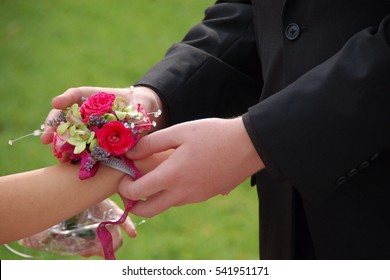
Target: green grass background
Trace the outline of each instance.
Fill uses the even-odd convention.
[[[46,0],[0,0],[0,176],[56,164],[49,147],[41,145],[38,137],[30,137],[9,147],[8,140],[28,133],[40,127],[51,107],[51,99],[71,87],[87,85],[111,87],[126,87],[133,83],[155,63],[161,59],[169,46],[182,39],[188,29],[203,18],[204,11],[214,0],[66,0],[60,1]],[[117,259],[258,259],[258,221],[256,191],[246,182],[226,197],[219,196],[203,203],[173,208],[158,216],[150,219],[138,229],[138,236],[135,240],[125,237],[124,244],[117,252]],[[22,259],[0,245],[0,259]],[[64,257],[40,253],[38,258],[49,259],[82,259],[79,257]],[[136,222],[141,218],[133,217]],[[118,197],[113,198],[119,202]]]

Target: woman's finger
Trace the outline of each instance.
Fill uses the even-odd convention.
[[[67,90],[62,94],[57,96],[52,100],[52,104],[53,108],[60,109],[65,109],[75,103],[81,104],[83,98],[87,98],[91,96],[100,92],[104,92],[122,95],[128,94],[131,91],[127,88],[115,88],[93,87],[79,87],[77,88],[71,88]]]

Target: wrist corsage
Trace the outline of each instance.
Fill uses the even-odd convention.
[[[52,120],[47,124],[56,128],[53,137],[53,147],[54,155],[63,161],[68,159],[73,162],[80,162],[80,168],[79,177],[81,180],[86,179],[95,175],[101,163],[107,165],[118,168],[128,173],[134,177],[138,177],[132,164],[127,168],[120,162],[129,163],[124,156],[125,152],[135,146],[145,132],[149,131],[156,123],[149,118],[150,113],[146,113],[140,104],[135,105],[127,102],[125,98],[107,93],[101,92],[83,101],[80,107],[77,103],[61,112],[58,118]],[[156,117],[162,112],[159,111],[152,114]]]
[[[46,125],[55,128],[53,139],[53,154],[63,162],[80,163],[79,178],[84,180],[94,176],[98,171],[101,164],[117,169],[128,174],[136,179],[142,175],[132,162],[126,158],[124,154],[136,145],[143,135],[150,131],[157,124],[149,118],[150,114],[157,118],[161,113],[160,109],[156,112],[148,113],[138,104],[129,103],[125,98],[104,92],[100,92],[88,98],[84,98],[81,105],[76,103],[61,112],[57,118],[49,121]],[[80,244],[79,238],[91,240],[97,235],[103,249],[105,259],[116,259],[112,244],[111,227],[106,228],[107,224],[115,226],[124,222],[131,208],[136,202],[127,199],[123,215],[118,220],[108,219],[104,220],[100,219],[95,220],[96,226],[92,227],[90,223],[77,222],[82,214],[77,215],[46,231],[50,233],[49,240],[53,240],[63,245],[76,243]],[[45,233],[43,238],[42,233],[35,236],[36,245],[45,241],[44,249],[51,248]],[[20,244],[32,247],[31,236],[28,242],[22,240]],[[31,134],[37,136],[45,132],[41,130],[36,130]],[[69,254],[69,250],[63,248],[64,254]],[[11,146],[18,139],[8,142]],[[71,223],[73,228],[65,227]],[[56,253],[61,253],[57,246]],[[61,229],[66,232],[60,235]],[[74,254],[80,253],[72,250]]]

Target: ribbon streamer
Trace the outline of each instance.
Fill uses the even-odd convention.
[[[129,212],[136,203],[138,201],[124,199],[122,198],[126,202],[124,211],[121,217],[116,221],[105,221],[100,223],[97,229],[97,234],[101,243],[105,260],[116,260],[115,254],[113,246],[113,241],[112,236],[110,232],[106,227],[108,225],[118,225],[123,224],[127,217]],[[132,161],[127,159],[125,156],[121,156],[121,158],[126,165],[133,170],[135,175],[134,180],[139,178],[143,175],[137,168]]]

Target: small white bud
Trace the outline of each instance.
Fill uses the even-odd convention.
[[[34,130],[33,132],[33,136],[38,136],[42,134],[42,131],[40,130]]]

